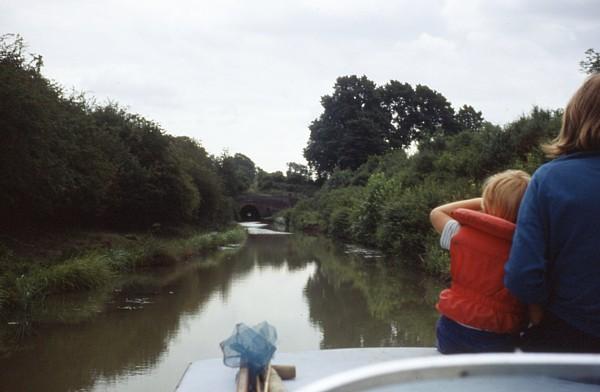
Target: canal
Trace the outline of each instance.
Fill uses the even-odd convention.
[[[335,348],[390,346],[432,346],[434,342],[434,326],[437,316],[434,306],[440,283],[398,260],[387,260],[376,253],[332,242],[324,238],[298,235],[264,235],[250,235],[242,246],[223,249],[212,255],[164,269],[143,271],[130,277],[115,289],[75,296],[50,299],[31,325],[26,327],[18,319],[0,327],[0,335],[3,340],[3,354],[0,360],[0,391],[172,391],[189,362],[200,359],[221,357],[219,343],[231,334],[237,322],[253,325],[265,320],[276,327],[279,337],[277,347],[282,352]]]

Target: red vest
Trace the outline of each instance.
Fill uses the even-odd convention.
[[[513,333],[521,330],[526,320],[526,308],[510,294],[503,284],[504,266],[508,258],[515,226],[514,224],[498,217],[467,209],[457,209],[450,214],[462,225],[459,231],[453,236],[450,247],[452,284],[450,288],[442,291],[436,307],[443,315],[459,323],[482,330],[499,333]]]

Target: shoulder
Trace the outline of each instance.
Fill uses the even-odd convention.
[[[574,153],[562,156],[555,159],[542,165],[533,173],[530,184],[530,188],[538,189],[543,188],[547,188],[551,189],[562,184],[570,183],[573,181],[578,181],[589,176],[590,171],[596,171],[600,170],[600,153],[595,152],[587,153]]]
[[[577,168],[600,166],[600,153],[596,152],[589,152],[583,153],[573,153],[561,156],[540,166],[535,172],[533,176],[543,177],[555,172],[560,172],[564,170],[571,170]]]

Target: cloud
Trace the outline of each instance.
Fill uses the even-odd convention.
[[[288,1],[262,0],[182,1],[126,1],[108,0],[100,2],[24,0],[0,5],[0,23],[7,32],[21,32],[33,51],[44,55],[46,74],[63,85],[92,93],[101,101],[108,97],[159,123],[170,133],[198,138],[211,153],[218,154],[224,148],[246,154],[266,170],[283,170],[287,161],[302,161],[302,150],[308,138],[308,124],[320,114],[320,96],[329,94],[337,76],[362,73],[382,85],[391,79],[424,84],[446,95],[456,108],[468,103],[479,109],[493,122],[507,123],[536,104],[552,108],[562,106],[584,76],[577,71],[584,51],[600,42],[599,8],[595,0],[538,0],[528,1],[506,0],[346,1],[317,0]]]

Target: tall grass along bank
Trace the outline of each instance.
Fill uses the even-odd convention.
[[[99,233],[79,234],[76,240],[65,240],[61,245],[41,243],[37,246],[48,248],[44,254],[28,252],[18,247],[0,243],[0,316],[5,316],[13,311],[27,312],[34,304],[42,302],[49,295],[103,288],[115,284],[119,276],[131,273],[138,269],[171,265],[217,249],[219,246],[243,242],[247,234],[242,227],[237,227],[221,232],[198,233],[176,238],[163,238],[152,235],[122,235]],[[35,248],[35,244],[26,245]]]

